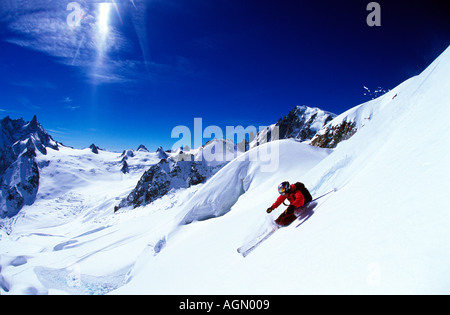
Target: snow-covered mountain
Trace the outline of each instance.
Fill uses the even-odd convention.
[[[72,179],[74,184],[69,186],[73,188],[80,182],[74,179],[80,177],[87,161],[90,162],[102,156],[91,172],[120,172],[124,174],[129,174],[133,177],[140,173],[141,179],[135,179],[136,188],[114,208],[117,210],[124,207],[135,207],[145,205],[166,194],[169,190],[189,187],[203,182],[209,178],[225,164],[243,152],[230,140],[222,139],[215,139],[200,148],[184,151],[166,152],[160,146],[155,153],[150,153],[144,145],[140,145],[137,150],[124,150],[121,155],[105,151],[93,143],[80,156],[80,151],[65,147],[50,136],[34,116],[30,122],[26,122],[21,118],[14,121],[8,117],[1,120],[0,141],[0,180],[1,184],[0,197],[0,217],[14,217],[24,206],[33,204],[40,189],[40,172],[51,164],[60,166],[62,169],[67,168],[67,164],[79,164],[79,174],[73,174],[67,177]],[[50,149],[57,151],[64,147],[64,157],[47,154]],[[56,174],[65,173],[64,170],[57,169]],[[80,161],[74,161],[74,157],[78,157]],[[66,184],[66,180],[62,179],[62,185]],[[50,175],[55,178],[55,173]]]
[[[117,211],[122,208],[129,207],[135,208],[140,206],[144,206],[167,194],[170,190],[176,190],[182,188],[186,188],[203,183],[210,178],[227,163],[243,153],[230,139],[214,139],[199,148],[194,150],[183,150],[179,149],[168,154],[161,147],[155,152],[160,160],[157,164],[150,167],[142,176],[136,186],[127,197],[122,200],[113,210]]]
[[[37,152],[43,155],[47,155],[47,147],[58,151],[58,145],[37,121],[36,115],[30,122],[26,122],[22,119],[13,120],[7,117],[0,121],[1,128],[0,134],[0,217],[11,217],[21,210],[24,205],[31,205],[35,200],[39,185],[39,169],[35,159]]]
[[[138,293],[169,294],[418,294],[449,293],[450,237],[447,187],[450,180],[449,144],[450,130],[447,126],[450,94],[450,47],[421,74],[408,80],[383,96],[344,113],[342,119],[354,123],[358,132],[332,150],[313,146],[290,139],[274,141],[252,148],[224,166],[206,182],[167,192],[164,196],[131,211],[113,212],[113,208],[131,193],[144,172],[161,162],[160,153],[133,151],[122,154],[103,151],[93,154],[90,149],[76,150],[61,146],[56,150],[47,148],[47,154],[36,153],[35,161],[40,167],[40,184],[35,203],[26,206],[12,219],[0,219],[0,293],[5,294],[134,294]],[[236,252],[237,248],[264,232],[285,208],[281,207],[268,215],[265,210],[278,197],[277,186],[283,180],[304,182],[314,197],[336,188],[337,192],[319,200],[309,219],[299,227],[295,223],[276,232],[245,259]],[[203,154],[204,148],[166,153],[166,166]],[[120,172],[125,155],[130,173]],[[215,148],[227,148],[235,145],[223,143]]]
[[[274,139],[294,139],[301,142],[304,141],[311,140],[317,132],[323,128],[328,123],[338,115],[320,109],[316,107],[312,108],[304,105],[302,106],[296,106],[285,116],[279,119],[276,123],[269,126],[258,132],[254,137],[250,137],[249,148],[253,148],[261,144],[272,141]]]
[[[279,133],[280,139],[286,139],[293,138],[299,141],[303,141],[312,139],[312,137],[337,115],[317,108],[313,108],[306,106],[297,106],[289,112],[287,116],[280,118],[276,124],[279,128]]]

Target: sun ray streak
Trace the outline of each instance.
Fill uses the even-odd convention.
[[[110,16],[112,5],[112,3],[106,2],[102,2],[104,3],[99,3],[98,10],[96,21],[96,35],[97,57],[94,66],[92,70],[92,76],[94,79],[96,85],[98,79],[103,77],[106,64],[105,66],[106,55],[108,48],[108,36],[110,32]]]

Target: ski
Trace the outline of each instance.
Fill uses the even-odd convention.
[[[254,242],[250,244],[250,247],[246,246],[245,245],[237,249],[237,252],[243,256],[244,258],[247,256],[256,248],[263,242],[276,232],[276,230],[280,228],[280,226],[276,225],[273,228],[267,232],[256,238]]]

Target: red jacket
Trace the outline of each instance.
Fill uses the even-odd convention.
[[[276,201],[272,206],[272,209],[276,209],[279,206],[287,199],[289,200],[290,204],[294,206],[296,208],[303,206],[305,202],[305,199],[302,193],[298,190],[297,190],[295,185],[291,185],[291,189],[289,194],[284,195],[280,195]]]

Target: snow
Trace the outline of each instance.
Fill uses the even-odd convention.
[[[158,162],[157,153],[134,152],[135,157],[129,157],[130,174],[121,174],[120,154],[102,151],[97,156],[88,150],[77,150],[61,147],[59,151],[48,149],[48,156],[38,155],[42,180],[36,202],[23,208],[15,218],[0,220],[0,293],[6,294],[303,294],[450,294],[450,221],[448,187],[450,180],[450,130],[448,126],[450,90],[450,47],[421,74],[408,80],[379,98],[352,109],[344,115],[360,122],[372,115],[352,138],[339,144],[335,150],[320,149],[291,140],[271,142],[253,149],[227,164],[206,183],[170,192],[147,206],[113,214],[113,207],[132,190],[146,168]],[[319,200],[312,216],[298,228],[296,223],[279,230],[244,259],[235,249],[264,232],[285,208],[281,207],[269,215],[265,211],[277,197],[277,185],[283,180],[304,182],[315,197],[335,188],[336,192]],[[276,161],[259,158],[269,149],[279,153]]]

